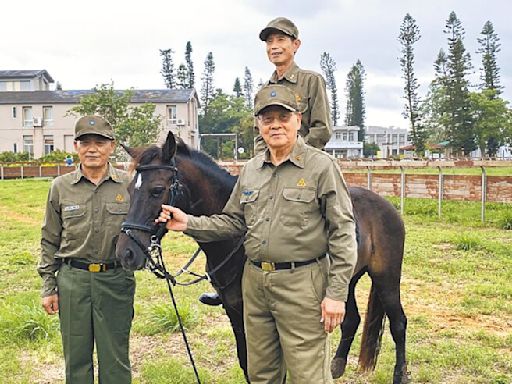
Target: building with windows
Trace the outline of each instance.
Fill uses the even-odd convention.
[[[47,72],[43,71],[0,71],[0,151],[29,152],[33,158],[38,158],[56,149],[73,152],[74,126],[78,116],[69,115],[68,111],[79,102],[81,97],[94,92],[90,90],[50,90],[50,84],[54,82]],[[199,101],[196,91],[192,89],[166,90],[135,90],[132,97],[131,105],[135,106],[146,103],[152,103],[156,105],[155,114],[162,117],[161,130],[159,142],[165,139],[167,132],[171,131],[192,148],[198,149],[199,143],[198,116]]]
[[[365,129],[365,142],[369,144],[376,144],[379,148],[377,155],[378,158],[388,158],[394,156],[404,155],[404,150],[399,148],[410,144],[408,140],[408,130],[404,128],[394,127],[368,126]]]
[[[334,126],[331,138],[327,143],[325,147],[326,152],[337,158],[359,158],[363,157],[363,142],[358,141],[358,133],[360,129],[358,126]]]

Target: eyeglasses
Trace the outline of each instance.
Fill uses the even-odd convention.
[[[291,117],[294,114],[291,112],[278,112],[280,113],[272,112],[267,112],[269,113],[264,113],[258,116],[258,119],[265,125],[269,125],[273,123],[276,118],[280,123],[287,123],[290,121]]]

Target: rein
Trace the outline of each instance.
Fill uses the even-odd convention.
[[[166,280],[167,286],[179,324],[182,335],[193,370],[198,384],[201,384],[198,371],[195,364],[190,346],[188,342],[182,320],[178,310],[172,286],[177,284],[175,278],[166,269],[162,254],[161,241],[167,230],[164,223],[158,223],[152,227],[135,223],[127,222],[123,222],[120,230],[136,243],[143,252],[146,257],[146,266],[158,277]],[[149,170],[162,169],[167,169],[173,171],[169,192],[168,205],[174,205],[180,186],[177,174],[178,172],[173,158],[171,165],[146,165],[137,167],[135,171],[140,172]],[[133,234],[130,230],[137,230],[151,233],[151,242],[149,247],[145,248],[140,239]]]

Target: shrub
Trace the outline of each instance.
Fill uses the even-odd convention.
[[[0,152],[0,162],[19,162],[28,161],[30,160],[30,156],[28,152],[17,152],[17,153],[10,151],[3,151],[5,152]]]
[[[173,306],[169,304],[158,304],[151,307],[149,318],[145,328],[145,333],[149,335],[165,332],[176,332],[180,330],[179,323]],[[184,327],[188,328],[192,326],[196,323],[196,319],[194,311],[188,306],[178,306],[178,310]]]
[[[454,243],[455,245],[457,250],[468,251],[473,250],[471,249],[476,249],[480,246],[480,242],[479,239],[463,233],[455,239]]]

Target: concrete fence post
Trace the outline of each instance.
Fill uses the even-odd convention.
[[[483,224],[485,222],[486,204],[487,184],[487,178],[486,171],[484,166],[481,166],[482,171],[481,190],[481,220]]]
[[[442,204],[444,189],[444,176],[442,172],[442,167],[438,166],[439,173],[438,184],[438,217],[441,218],[442,212]]]
[[[401,171],[400,180],[400,211],[403,216],[404,213],[404,208],[405,188],[405,171],[403,167],[404,166],[400,166],[400,173]]]
[[[371,167],[369,166],[367,166],[367,189],[371,191],[372,189],[372,178]]]
[[[21,179],[24,179],[24,167],[22,164],[20,167],[21,177]]]
[[[0,166],[0,172],[1,180],[4,180],[4,166],[2,166],[4,165]]]

